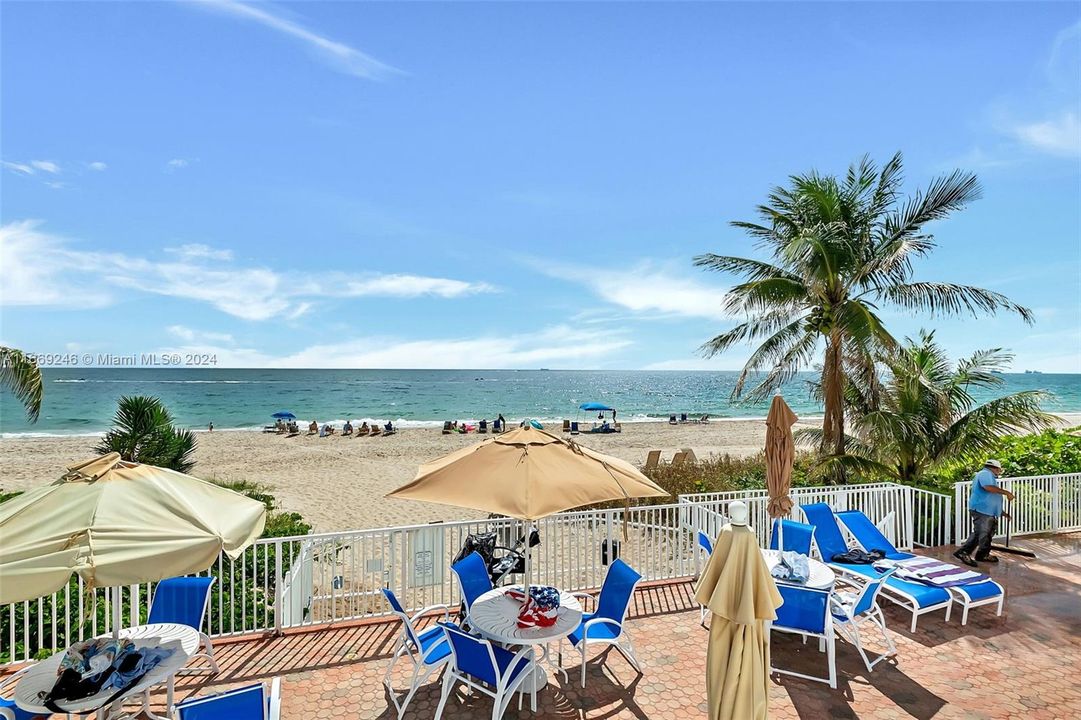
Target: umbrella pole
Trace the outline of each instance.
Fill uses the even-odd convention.
[[[523,584],[527,603],[529,598],[530,576],[531,566],[530,557],[531,553],[529,544],[530,538],[530,528],[528,520],[523,520],[524,538],[524,550],[525,556],[524,560],[525,570]]]
[[[121,608],[121,586],[115,586],[111,588],[112,596],[112,620],[113,640],[118,639],[122,615]]]

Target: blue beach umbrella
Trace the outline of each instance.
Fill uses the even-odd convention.
[[[614,411],[615,409],[601,403],[595,402],[588,402],[580,405],[578,409],[585,411]]]
[[[292,412],[283,410],[274,413],[271,417],[275,419],[281,419],[292,420],[297,418]]]

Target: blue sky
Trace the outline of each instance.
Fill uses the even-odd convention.
[[[1005,346],[1017,352],[1016,368],[1081,373],[1081,14],[1074,3],[528,4],[252,3],[218,0],[198,3],[3,3],[2,24],[0,341],[40,353],[206,352],[226,366],[369,367],[739,368],[750,351],[743,347],[706,362],[695,351],[703,341],[736,322],[718,310],[730,279],[691,268],[697,253],[756,254],[753,245],[727,222],[751,218],[771,186],[802,170],[840,171],[865,152],[882,161],[901,149],[911,190],[958,166],[979,173],[985,198],[933,229],[942,247],[918,267],[921,278],[983,284],[1036,310],[1032,328],[1013,317],[943,320],[884,313],[898,336],[931,326],[953,353]]]

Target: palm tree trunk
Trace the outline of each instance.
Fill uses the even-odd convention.
[[[825,406],[824,411],[823,440],[821,450],[822,454],[842,455],[845,451],[843,392],[843,371],[840,334],[834,330],[827,339],[823,369],[822,385]],[[838,465],[829,481],[835,483],[845,483],[844,471]]]

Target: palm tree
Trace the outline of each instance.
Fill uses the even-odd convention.
[[[972,389],[995,389],[1004,383],[996,373],[1008,368],[1013,356],[998,348],[979,351],[952,366],[943,348],[935,340],[933,332],[922,332],[917,340],[908,339],[903,346],[879,358],[884,375],[849,380],[845,392],[853,433],[846,454],[826,457],[821,462],[883,475],[901,483],[913,483],[932,470],[951,462],[983,460],[999,438],[1020,431],[1039,431],[1052,425],[1058,418],[1041,410],[1041,403],[1049,397],[1044,391],[1020,391],[976,406]],[[813,439],[818,430],[804,434]]]
[[[695,266],[742,276],[744,281],[728,291],[723,309],[745,321],[708,341],[702,348],[708,358],[744,341],[759,343],[745,365],[732,392],[733,399],[760,400],[815,362],[823,351],[820,378],[825,413],[820,451],[843,456],[845,448],[843,397],[847,375],[869,372],[873,353],[897,346],[878,315],[880,304],[938,315],[993,313],[1001,309],[1018,313],[1028,323],[1032,313],[1000,294],[976,287],[949,283],[913,281],[913,260],[928,255],[937,245],[925,225],[944,218],[979,198],[981,190],[975,175],[959,171],[934,179],[926,189],[902,199],[902,156],[898,152],[880,170],[867,156],[850,166],[844,178],[812,173],[790,177],[789,187],[776,187],[758,210],[762,222],[732,222],[756,240],[770,256],[768,261],[712,254],[695,257]],[[768,370],[755,387],[745,393],[746,382],[753,375],[757,380],[762,370]]]
[[[0,386],[9,390],[23,405],[30,422],[36,422],[39,416],[43,398],[43,384],[41,372],[35,361],[20,350],[8,347],[0,346]]]
[[[174,428],[171,414],[158,398],[145,396],[126,396],[120,398],[113,426],[94,449],[101,453],[118,452],[123,459],[167,468],[186,473],[195,466],[193,457],[196,441],[194,434],[189,430]]]

